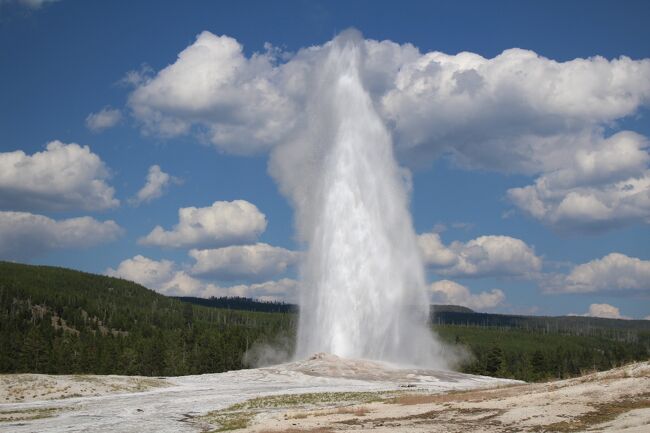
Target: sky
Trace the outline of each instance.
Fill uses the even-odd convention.
[[[0,0],[0,260],[59,266],[123,277],[168,295],[246,296],[295,302],[298,294],[297,269],[304,246],[295,223],[290,183],[283,174],[277,148],[303,126],[308,78],[333,37],[352,27],[364,36],[363,82],[393,138],[395,156],[411,177],[410,207],[421,253],[427,268],[428,292],[433,303],[459,304],[481,311],[517,314],[593,316],[650,319],[650,156],[648,152],[650,91],[650,3],[643,1],[459,2],[295,1],[275,2],[20,0]]]

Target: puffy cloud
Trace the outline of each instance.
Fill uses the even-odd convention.
[[[262,281],[277,275],[285,273],[289,267],[297,263],[300,254],[280,247],[276,247],[263,243],[258,243],[253,245],[232,246],[216,249],[197,250],[193,249],[188,254],[197,261],[190,271],[196,275],[210,276],[218,280],[236,280],[243,279],[257,281]]]
[[[650,261],[627,256],[619,253],[611,253],[601,258],[574,267],[568,275],[554,278],[546,282],[543,288],[547,292],[583,293],[606,291],[611,292],[623,291],[640,292],[650,292]]]
[[[160,288],[163,284],[171,279],[175,266],[174,262],[167,260],[156,261],[145,257],[141,255],[137,255],[131,259],[123,260],[116,269],[111,268],[107,269],[106,274],[110,276],[118,277],[136,282],[150,288]]]
[[[0,257],[4,259],[22,260],[41,255],[56,249],[83,248],[114,240],[122,233],[122,229],[113,221],[98,221],[90,217],[82,217],[59,220],[54,220],[45,216],[23,212],[0,211]]]
[[[268,281],[261,283],[247,285],[243,284],[229,287],[221,287],[193,277],[183,270],[179,269],[174,262],[167,260],[157,261],[137,254],[134,258],[123,260],[116,269],[108,268],[105,273],[110,276],[128,279],[165,295],[172,296],[186,296],[209,297],[236,296],[257,298],[265,300],[275,300],[294,301],[296,296],[298,284],[295,280],[285,278],[277,281]]]
[[[135,197],[130,200],[130,203],[137,205],[150,202],[157,198],[161,197],[170,183],[174,182],[178,183],[180,181],[176,178],[171,176],[167,173],[163,172],[159,165],[154,165],[149,168],[145,185],[139,190]]]
[[[491,59],[467,52],[451,55],[438,52],[421,53],[411,44],[399,44],[389,41],[360,40],[363,51],[360,67],[363,80],[387,123],[394,129],[400,149],[419,149],[418,153],[439,153],[450,151],[461,164],[492,169],[533,173],[552,166],[565,152],[560,142],[553,143],[543,140],[565,134],[593,130],[593,126],[627,116],[650,101],[650,59],[634,60],[626,57],[610,60],[600,57],[559,62],[540,56],[530,50],[510,49]],[[267,51],[246,57],[236,39],[204,32],[198,35],[195,42],[180,53],[176,61],[148,79],[135,81],[137,86],[129,98],[136,117],[158,132],[172,134],[189,132],[191,124],[204,124],[217,131],[211,138],[214,143],[236,153],[246,153],[244,142],[253,135],[252,146],[265,147],[278,143],[293,123],[280,120],[297,117],[309,91],[306,85],[309,76],[332,45],[332,41],[300,50],[294,55],[279,52],[267,46]],[[241,148],[232,148],[227,142],[236,143]],[[246,125],[251,131],[239,127]]]
[[[500,305],[505,299],[504,293],[499,289],[494,289],[489,292],[482,292],[478,294],[472,294],[468,288],[453,281],[447,280],[441,280],[431,283],[430,290],[433,295],[434,302],[441,304],[448,304],[459,305],[474,309],[489,309]]]
[[[106,183],[109,173],[99,156],[91,152],[90,148],[73,143],[67,144],[57,141],[52,141],[46,145],[46,150],[29,155],[21,151],[17,151],[0,153],[0,209],[23,210],[47,210],[62,211],[78,209],[87,210],[101,210],[119,206],[119,200],[114,198],[114,189]]]
[[[202,208],[191,207],[179,209],[179,221],[170,232],[165,230],[160,226],[156,226],[146,237],[140,239],[139,243],[145,245],[180,248],[187,247],[214,247],[232,244],[242,244],[254,242],[259,235],[266,229],[267,222],[264,214],[260,212],[256,206],[244,200],[235,200],[230,202],[224,201],[216,201],[211,206]]]
[[[450,55],[439,52],[422,53],[413,45],[360,39],[361,55],[359,62],[360,75],[378,111],[394,136],[396,151],[402,161],[418,165],[445,154],[462,167],[536,176],[535,184],[513,189],[508,194],[515,205],[548,225],[559,228],[584,227],[594,230],[650,221],[648,159],[644,138],[628,131],[605,138],[604,131],[650,102],[650,59],[634,60],[624,56],[609,60],[599,56],[559,62],[522,49],[509,49],[491,59],[467,52]],[[310,123],[304,109],[315,84],[311,82],[334,42],[302,49],[291,55],[272,48],[246,57],[237,40],[204,32],[169,66],[147,76],[135,72],[131,80],[135,87],[128,100],[132,111],[146,132],[168,135],[195,133],[228,153],[247,154],[273,149],[270,170],[284,192],[297,204],[309,200],[322,151],[317,143],[305,142],[301,136]]]
[[[236,40],[227,36],[219,36],[206,31],[198,35],[195,42],[180,53],[176,62],[160,71],[156,76],[145,80],[137,86],[130,96],[129,103],[135,117],[143,124],[145,131],[154,131],[165,136],[172,136],[187,133],[194,124],[203,127],[205,138],[218,147],[236,154],[249,154],[269,147],[283,138],[292,125],[298,111],[292,93],[292,77],[285,77],[282,71],[275,67],[275,51],[271,50],[248,58],[242,53],[243,48]]]
[[[457,253],[453,251],[444,245],[438,233],[425,233],[418,236],[417,241],[424,261],[427,266],[440,267],[447,267],[455,265],[458,261]]]
[[[87,116],[85,122],[87,128],[94,132],[99,132],[112,127],[119,123],[122,118],[122,112],[118,109],[113,109],[109,107],[106,107],[96,113],[92,113]]]
[[[544,58],[530,51],[514,49],[488,60],[469,52],[452,56],[440,53],[428,53],[400,70],[395,82],[397,86],[382,97],[382,106],[388,120],[393,123],[399,150],[408,159],[419,159],[427,155],[449,154],[460,166],[534,175],[541,174],[531,186],[511,189],[508,194],[514,204],[535,218],[557,229],[601,230],[650,221],[650,179],[645,138],[632,132],[622,132],[606,138],[601,131],[615,120],[632,114],[650,101],[650,59],[637,61],[624,57],[610,61],[600,57],[559,62]]]
[[[439,275],[461,277],[507,276],[516,277],[532,277],[542,269],[542,259],[535,255],[534,249],[519,239],[506,236],[482,236],[464,243],[455,241],[448,247],[443,244],[437,232],[418,235],[418,241],[425,265],[431,268]]]
[[[650,171],[648,167],[650,156],[647,151],[647,138],[631,132],[621,132],[607,139],[601,140],[591,149],[581,149],[571,155],[552,172],[538,177],[533,185],[508,190],[508,195],[511,201],[526,213],[543,222],[561,230],[595,231],[635,223],[647,223],[650,219]]]
[[[591,304],[587,313],[582,316],[605,318],[616,319],[630,319],[629,317],[621,315],[619,308],[613,306],[608,304]]]
[[[431,52],[401,70],[396,81],[396,89],[389,91],[382,99],[384,111],[396,124],[395,131],[402,154],[410,158],[447,153],[459,164],[465,167],[530,174],[541,173],[534,185],[512,189],[507,193],[513,203],[535,218],[557,229],[590,231],[608,229],[634,223],[647,223],[650,219],[650,210],[647,142],[645,138],[632,132],[622,132],[607,138],[603,136],[602,127],[612,121],[632,114],[650,101],[650,59],[635,61],[625,57],[610,61],[597,57],[559,63],[524,50],[508,50],[490,60],[467,52],[453,56]]]
[[[213,284],[205,283],[192,277],[182,270],[178,269],[174,262],[167,260],[163,260],[157,261],[140,255],[139,255],[121,262],[116,269],[110,268],[106,269],[106,274],[110,276],[122,278],[136,282],[146,287],[168,296],[203,296],[206,292],[217,293],[219,288]]]
[[[531,186],[511,189],[508,194],[515,205],[534,217],[558,229],[600,230],[650,221],[650,182],[645,138],[632,132],[624,132],[605,138],[602,131],[604,126],[617,119],[630,115],[650,101],[650,59],[635,61],[625,57],[609,61],[600,57],[558,63],[529,51],[514,49],[488,60],[469,52],[451,56],[440,53],[429,53],[401,69],[396,79],[396,87],[382,98],[383,110],[394,125],[400,151],[410,159],[431,155],[449,154],[459,164],[466,167],[534,175],[542,173]]]
[[[389,89],[381,98],[383,110],[388,120],[394,123],[400,146],[407,149],[421,148],[424,153],[438,153],[449,151],[460,164],[471,167],[532,173],[542,170],[552,170],[563,155],[571,154],[574,149],[567,149],[563,140],[551,140],[559,134],[564,138],[585,131],[591,131],[593,126],[629,115],[650,100],[650,59],[637,61],[624,57],[610,61],[601,57],[558,62],[540,56],[529,50],[509,49],[490,60],[469,52],[452,55],[436,52],[423,54],[415,61],[403,66],[395,78],[393,89]]]

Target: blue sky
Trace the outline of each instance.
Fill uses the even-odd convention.
[[[460,303],[482,311],[555,315],[572,313],[643,318],[650,315],[650,197],[648,163],[650,84],[649,6],[647,2],[311,2],[255,2],[5,1],[0,1],[0,187],[0,259],[62,266],[132,278],[166,294],[241,295],[295,300],[297,252],[293,209],[267,168],[270,153],[287,131],[274,129],[256,142],[247,135],[250,131],[266,133],[269,118],[294,119],[293,111],[266,110],[256,94],[227,93],[262,76],[285,103],[298,104],[290,93],[287,66],[309,57],[302,49],[314,46],[316,52],[343,30],[354,26],[370,41],[392,41],[379,48],[396,56],[370,66],[368,87],[395,137],[396,154],[413,174],[411,205],[415,228],[422,240],[433,302]],[[204,233],[171,229],[179,222],[179,208],[199,207],[222,223],[230,217],[242,224],[229,231],[216,226]],[[216,62],[240,62],[247,78],[233,77],[218,92],[186,87],[204,67],[216,75],[230,65]],[[497,86],[489,96],[466,86],[467,97],[445,96],[438,90],[468,70],[483,83]],[[181,52],[202,43],[217,52],[239,43],[242,57],[178,57]],[[404,75],[411,67],[430,77],[423,94],[415,92],[419,75]],[[152,166],[159,166],[160,174],[137,199]],[[189,251],[216,251],[199,262]],[[147,237],[157,225],[167,234]],[[251,60],[256,52],[265,64],[258,66]],[[172,75],[163,73],[172,64],[180,66]],[[447,57],[425,58],[431,52],[443,52]],[[481,56],[482,60],[468,60],[462,52]]]

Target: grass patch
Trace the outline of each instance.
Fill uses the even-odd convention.
[[[207,432],[212,433],[229,431],[241,429],[248,427],[252,419],[255,415],[255,413],[246,411],[215,411],[205,414],[197,419],[201,421],[214,426],[214,425],[219,426],[215,429],[209,430],[204,430]]]
[[[484,389],[455,390],[439,393],[432,394],[422,393],[404,393],[384,400],[384,403],[389,404],[403,405],[405,406],[412,405],[457,402],[478,402],[490,399],[506,398],[515,395],[519,392],[518,387],[529,385],[524,385],[516,384]]]
[[[279,430],[264,430],[259,433],[333,433],[332,429],[321,427],[316,428],[308,429],[295,429],[295,428]]]
[[[396,392],[392,391],[381,391],[379,392],[339,392],[294,394],[259,397],[235,404],[225,409],[210,412],[195,419],[198,421],[213,426],[218,426],[213,430],[206,430],[206,432],[221,432],[247,428],[256,414],[269,410],[279,410],[300,407],[326,407],[341,403],[360,404],[381,401],[387,398],[395,396]],[[368,411],[367,408],[337,408],[331,413],[350,414],[363,417]],[[288,419],[303,419],[316,414],[301,412],[290,416]],[[295,430],[303,433],[311,430]]]
[[[260,409],[289,408],[299,406],[324,406],[339,403],[369,403],[382,401],[395,395],[395,391],[381,391],[379,392],[340,392],[293,394],[261,397],[255,398],[232,406],[227,410],[243,410]]]
[[[351,414],[360,417],[362,417],[371,411],[367,408],[362,406],[360,407],[343,407],[339,408],[334,411],[335,414]]]
[[[36,408],[34,409],[17,410],[5,411],[0,411],[0,422],[4,422],[27,421],[39,419],[48,418],[53,416],[59,411],[54,408]]]

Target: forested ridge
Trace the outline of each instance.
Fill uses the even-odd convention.
[[[298,311],[297,305],[280,302],[262,301],[241,297],[212,297],[208,298],[188,297],[175,297],[173,298],[185,302],[210,307],[249,311],[287,313]]]
[[[296,307],[288,304],[266,303],[243,298],[174,298],[166,297],[130,281],[60,268],[0,262],[0,372],[76,373],[160,375],[183,375],[225,371],[245,367],[244,354],[253,344],[274,341],[280,336],[291,343],[295,334]],[[435,330],[450,344],[464,347],[470,355],[460,368],[464,372],[529,380],[569,377],[588,370],[602,370],[635,360],[647,360],[650,356],[650,321],[633,321],[579,317],[552,317],[518,316],[477,313],[459,306],[433,306],[432,322]]]
[[[293,330],[296,315],[229,310],[197,306],[164,296],[130,281],[60,268],[0,262],[0,372],[78,373],[162,375],[177,375],[224,371],[241,368],[243,354],[254,341],[269,339],[280,333]]]

